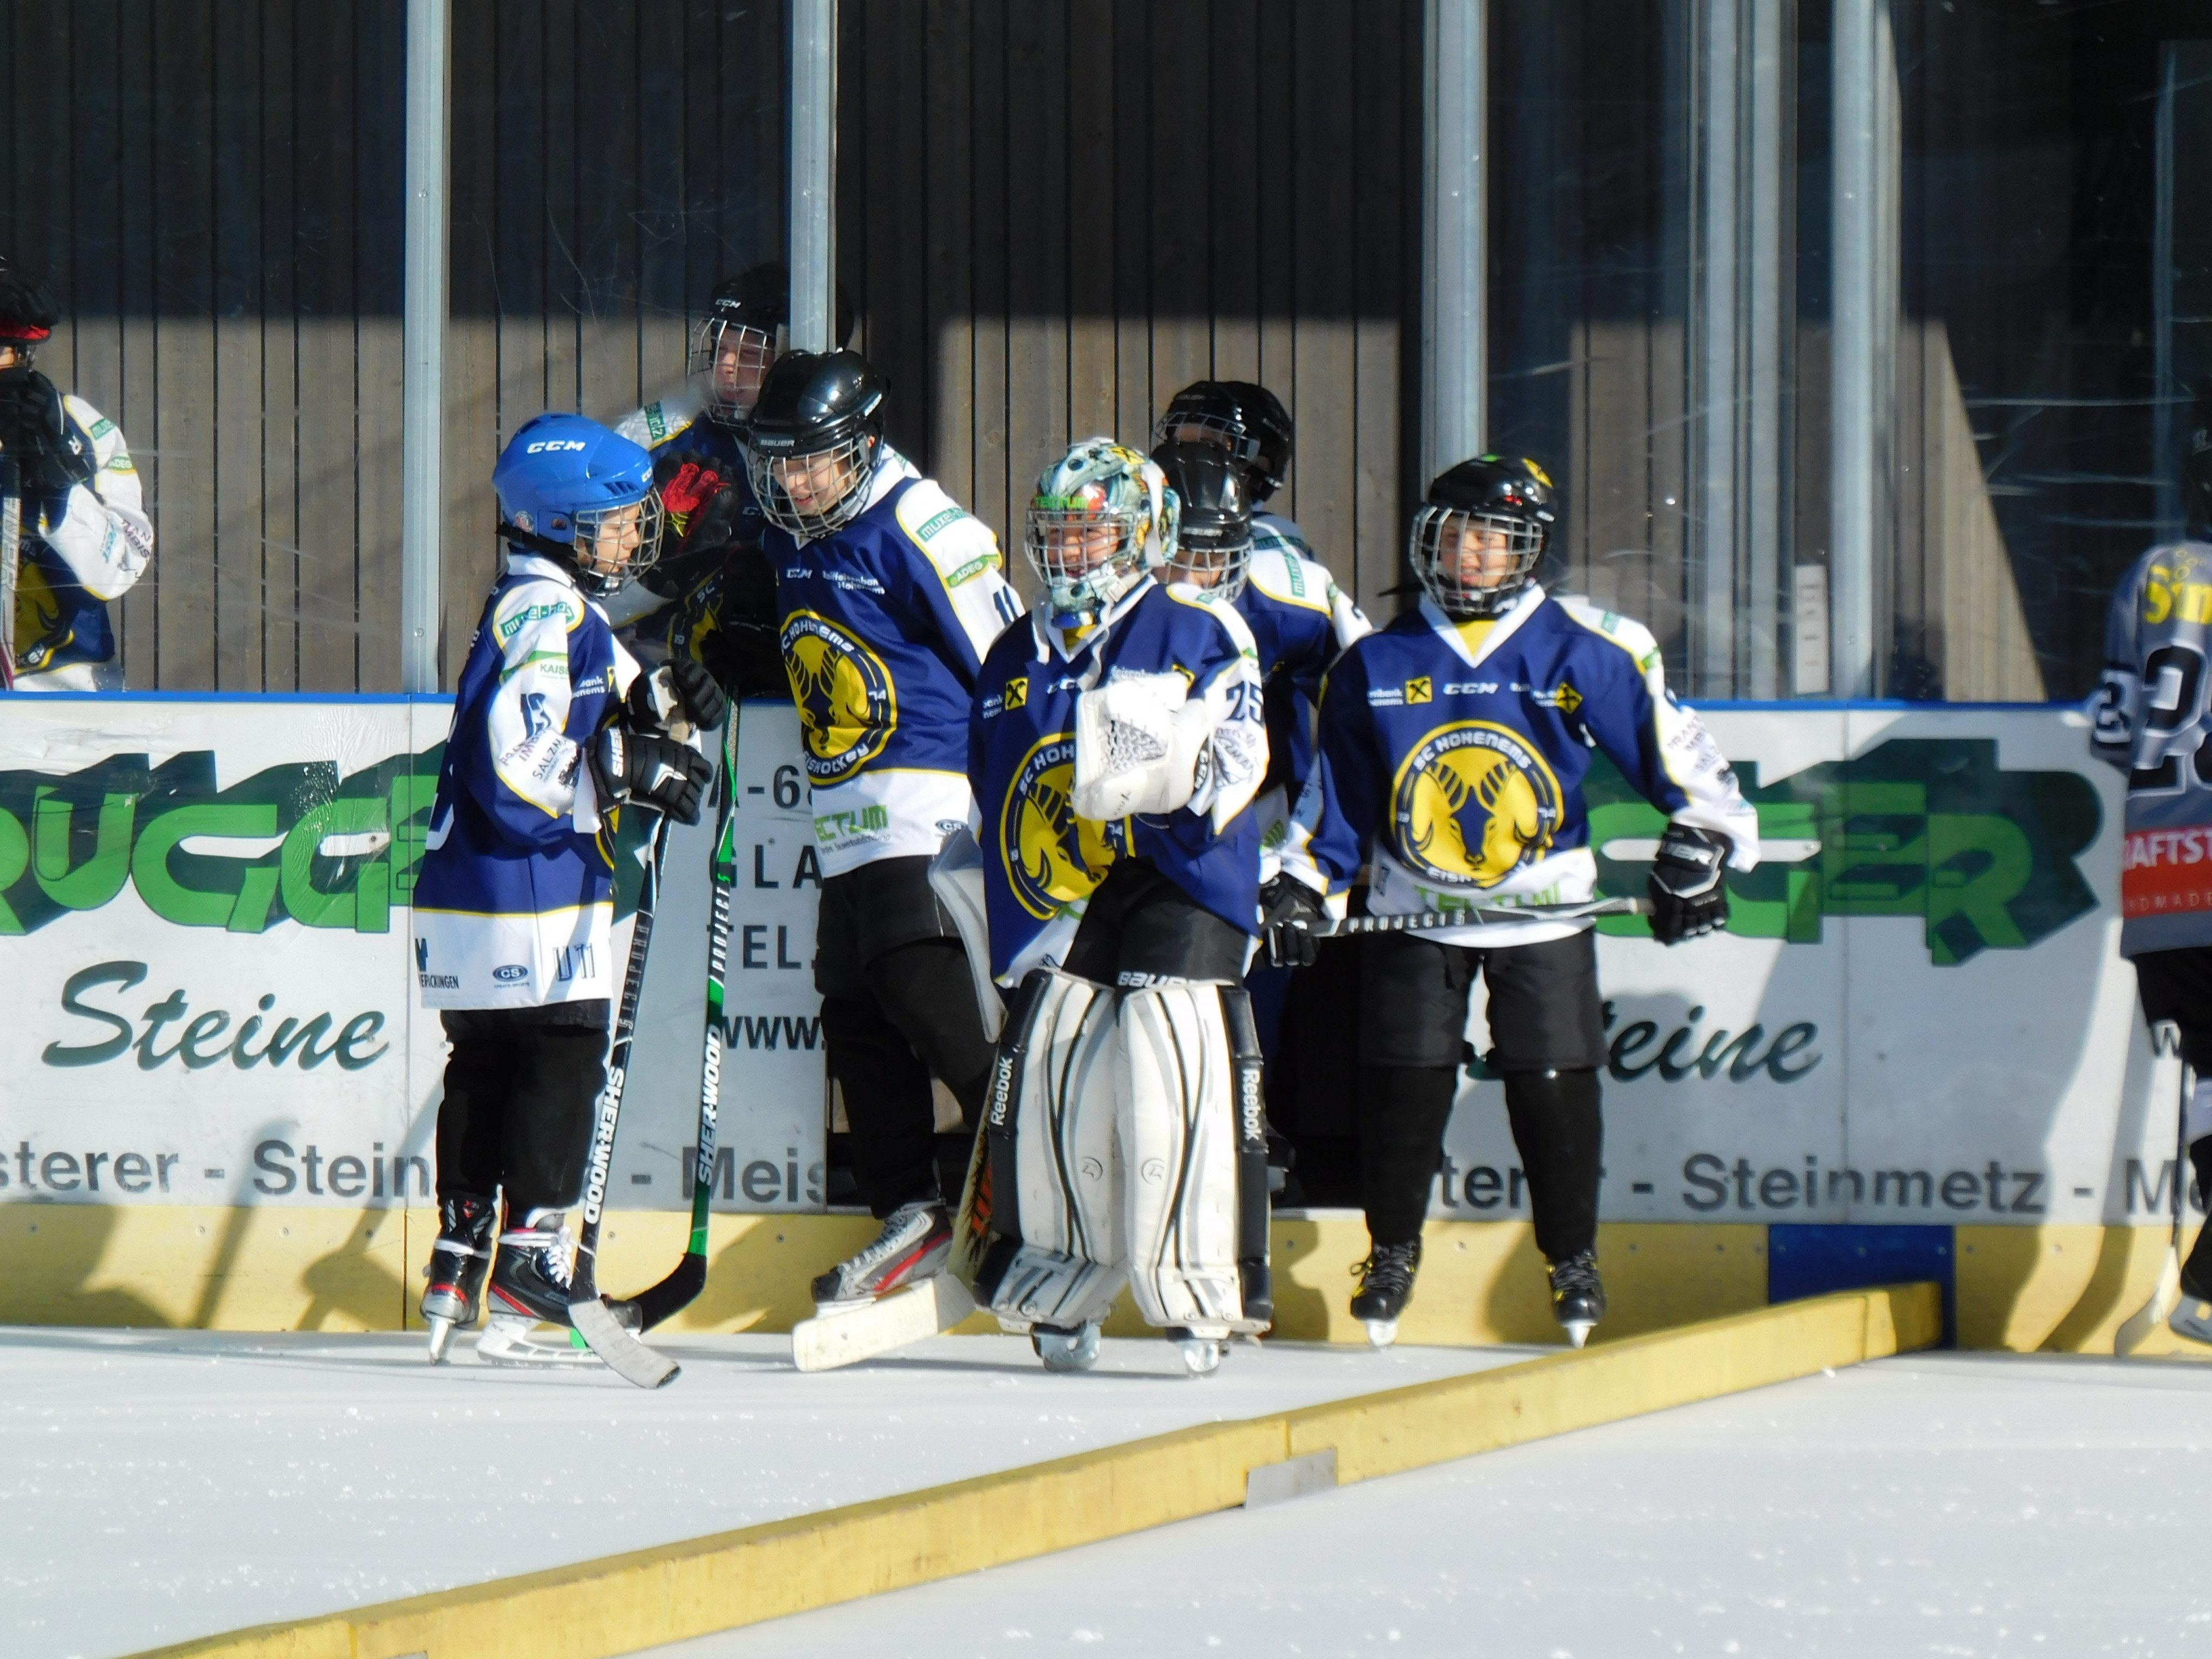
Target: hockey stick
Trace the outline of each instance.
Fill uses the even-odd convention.
[[[584,1202],[584,1222],[573,1273],[568,1313],[574,1328],[594,1354],[626,1381],[644,1389],[659,1389],[679,1375],[679,1366],[641,1342],[600,1297],[596,1286],[596,1257],[620,1109],[659,896],[659,868],[669,829],[665,814],[653,814],[635,912],[633,934],[588,1165]]]
[[[1317,937],[1330,938],[1361,934],[1430,930],[1470,926],[1504,925],[1527,921],[1559,921],[1608,915],[1650,915],[1654,908],[1650,899],[1638,896],[1594,899],[1577,903],[1537,906],[1477,906],[1402,915],[1371,915],[1346,918]]]
[[[13,690],[15,678],[14,644],[21,526],[21,509],[18,465],[13,458],[0,453],[0,690]]]
[[[636,1310],[641,1330],[650,1330],[695,1300],[705,1285],[709,1210],[716,1152],[727,950],[733,909],[738,707],[731,704],[724,732],[717,842],[710,866],[712,882],[703,1044],[690,1229],[686,1252],[668,1276],[617,1308],[617,1316],[629,1307]]]
[[[2179,1300],[2180,1241],[2185,1212],[2185,1190],[2188,1179],[2187,1115],[2191,1090],[2191,1070],[2184,1058],[2181,1066],[2169,1245],[2152,1298],[2119,1327],[2114,1340],[2113,1353],[2124,1357],[2134,1352],[2170,1314]],[[2154,1053],[2172,1053],[2181,1058],[2180,1030],[2178,1024],[2162,1020],[2151,1028]]]

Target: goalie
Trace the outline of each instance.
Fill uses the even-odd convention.
[[[1027,520],[1024,546],[1047,592],[988,655],[971,718],[969,771],[981,805],[992,972],[999,985],[1016,987],[985,1104],[990,1231],[975,1273],[975,1298],[1030,1338],[1049,1369],[1083,1370],[1096,1360],[1099,1325],[1125,1279],[1145,1319],[1168,1331],[1194,1374],[1214,1370],[1231,1334],[1262,1332],[1271,1323],[1260,1057],[1242,981],[1257,923],[1258,830],[1249,807],[1267,770],[1261,679],[1251,632],[1225,599],[1158,577],[1175,549],[1178,503],[1158,465],[1102,437],[1080,442],[1042,476]]]

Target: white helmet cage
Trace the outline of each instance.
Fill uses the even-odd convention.
[[[1416,511],[1409,537],[1408,560],[1424,592],[1449,617],[1465,619],[1493,616],[1505,609],[1528,581],[1548,543],[1548,527],[1536,520],[1516,514],[1478,512],[1425,503]],[[1515,562],[1492,582],[1468,581],[1462,551],[1463,535],[1468,532],[1498,533],[1504,538],[1501,550],[1513,556]]]
[[[695,328],[687,359],[687,373],[708,416],[726,425],[741,426],[749,416],[762,380],[787,344],[787,329],[780,326],[772,331],[711,311]],[[741,353],[750,348],[764,354],[749,397],[721,386],[716,362],[726,348]]]
[[[764,454],[753,444],[745,445],[749,477],[756,498],[768,520],[803,543],[836,532],[857,517],[866,504],[879,441],[872,432],[860,428],[823,449],[779,455]],[[829,504],[799,507],[783,479],[782,469],[805,464],[811,472],[830,462],[840,489]]]

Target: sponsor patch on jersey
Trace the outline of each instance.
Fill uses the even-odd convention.
[[[884,750],[897,723],[896,696],[890,672],[880,657],[839,626],[813,611],[800,611],[787,617],[780,636],[785,665],[801,721],[805,763],[811,781],[817,786],[835,784],[853,776]]]
[[[497,620],[495,629],[495,636],[503,647],[532,623],[550,618],[559,620],[567,629],[573,631],[580,621],[582,614],[575,605],[564,599],[545,603],[528,605]]]
[[[1551,708],[1571,713],[1578,708],[1583,700],[1581,694],[1569,683],[1563,681],[1556,687],[1549,690],[1532,686],[1519,686],[1515,689],[1522,690],[1531,702],[1540,707]]]
[[[666,438],[668,428],[661,401],[657,400],[645,407],[644,415],[647,431],[653,444],[657,445]]]
[[[1026,912],[1041,920],[1049,919],[1064,906],[1086,898],[1102,882],[1119,851],[1121,828],[1078,817],[1072,801],[1075,742],[1071,732],[1041,738],[1024,757],[1000,810],[998,830],[999,851],[1012,894]]]
[[[111,419],[102,416],[94,422],[88,435],[95,441],[116,430],[114,423]]]
[[[511,984],[519,983],[528,979],[532,970],[527,965],[518,963],[508,963],[492,969],[492,978],[500,984]]]
[[[1407,705],[1426,704],[1433,700],[1433,684],[1431,676],[1410,678],[1404,684],[1404,702]]]
[[[956,587],[1000,567],[1001,560],[999,555],[992,553],[970,560],[945,576],[945,580],[948,587]]]
[[[1443,882],[1491,888],[1547,855],[1559,826],[1563,792],[1543,755],[1527,738],[1506,726],[1486,721],[1461,721],[1431,730],[1411,751],[1399,770],[1391,793],[1397,852],[1416,872]]]
[[[1026,675],[1009,679],[1005,685],[1004,707],[1010,711],[1025,707],[1028,700],[1029,683]]]
[[[917,540],[927,542],[941,531],[967,516],[963,510],[956,507],[948,507],[931,517],[916,528],[914,533]]]

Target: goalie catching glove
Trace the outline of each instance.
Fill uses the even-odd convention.
[[[1723,873],[1729,851],[1729,840],[1715,832],[1679,823],[1670,823],[1662,837],[1649,880],[1649,893],[1655,908],[1650,925],[1653,936],[1666,945],[1726,929],[1729,912]]]
[[[1073,806],[1079,817],[1106,823],[1133,815],[1164,815],[1185,805],[1200,791],[1215,719],[1205,703],[1188,701],[1188,681],[1181,674],[1170,672],[1124,674],[1081,696],[1078,702]]]
[[[665,665],[636,676],[624,701],[625,722],[635,731],[650,733],[670,732],[678,721],[704,731],[720,726],[728,713],[728,699],[709,672],[697,659],[679,653]]]
[[[633,733],[616,725],[600,732],[589,750],[593,775],[603,799],[609,802],[633,801],[653,807],[686,826],[699,823],[705,788],[714,772],[707,759],[684,743],[665,736]]]
[[[1300,968],[1312,966],[1317,959],[1319,941],[1327,930],[1327,916],[1321,899],[1310,888],[1287,875],[1277,875],[1261,890],[1260,901],[1263,943],[1269,964],[1279,967]]]

